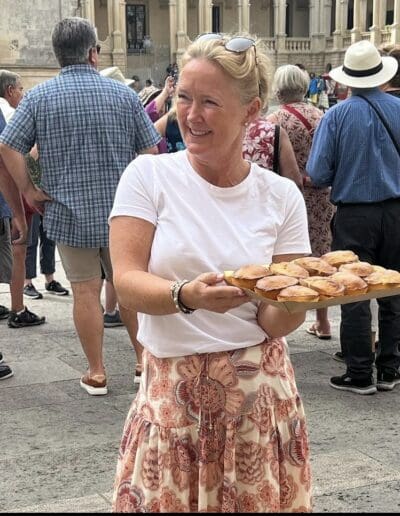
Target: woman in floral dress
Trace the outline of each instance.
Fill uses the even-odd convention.
[[[127,167],[120,181],[110,219],[110,244],[115,285],[121,305],[139,313],[139,341],[144,347],[141,383],[126,420],[118,459],[112,511],[120,512],[311,512],[311,486],[308,439],[303,408],[283,336],[297,328],[304,321],[305,313],[290,314],[266,303],[251,299],[239,288],[225,285],[223,271],[238,268],[247,263],[266,263],[294,258],[310,252],[304,199],[295,184],[242,158],[242,145],[246,126],[257,118],[268,97],[268,57],[260,41],[244,37],[209,34],[197,38],[184,55],[177,90],[177,118],[187,148],[176,153],[140,156]]]
[[[319,109],[308,103],[304,99],[308,86],[308,76],[295,65],[284,65],[277,69],[274,76],[273,90],[280,104],[280,108],[266,118],[272,123],[279,124],[286,129],[294,151],[300,171],[303,177],[304,189],[304,196],[307,208],[310,241],[313,255],[318,257],[331,250],[331,232],[330,225],[334,212],[334,207],[330,202],[330,188],[321,189],[313,186],[306,172],[306,165],[311,146],[314,132],[323,114]],[[316,311],[317,321],[307,330],[320,338],[327,339],[331,338],[331,332],[327,308],[323,308]]]

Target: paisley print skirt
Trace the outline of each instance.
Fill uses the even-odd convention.
[[[273,339],[252,347],[234,351],[192,355],[176,358],[157,358],[145,350],[143,357],[143,370],[140,387],[126,419],[118,460],[113,499],[113,512],[311,512],[311,483],[308,440],[303,407],[296,388],[293,369],[288,356],[285,339]]]

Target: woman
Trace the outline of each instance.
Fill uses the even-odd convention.
[[[292,182],[243,159],[242,146],[246,126],[256,119],[267,98],[267,56],[259,42],[249,38],[208,34],[199,37],[184,53],[177,91],[177,117],[187,150],[152,157],[140,156],[127,167],[119,185],[110,219],[110,238],[115,284],[121,304],[140,313],[139,338],[144,347],[142,376],[139,390],[127,417],[121,445],[114,491],[113,510],[117,512],[233,512],[310,511],[310,467],[305,418],[283,337],[304,322],[305,313],[290,314],[268,304],[249,299],[242,289],[225,285],[222,271],[237,268],[244,264],[286,260],[309,253],[306,211],[302,195]]]
[[[294,152],[286,131],[278,125],[270,123],[262,117],[258,117],[255,121],[250,124],[247,128],[243,144],[243,157],[258,164],[264,168],[271,170],[283,176],[293,180],[300,189],[302,189],[302,177],[299,170]]]
[[[155,127],[160,134],[165,140],[165,150],[161,151],[160,149],[160,153],[164,152],[173,153],[185,149],[185,144],[182,137],[177,120],[176,113],[176,108],[174,105],[171,109],[155,122]]]
[[[287,132],[295,153],[304,184],[304,196],[307,208],[309,231],[312,252],[313,256],[319,256],[331,250],[331,237],[330,224],[334,211],[334,206],[329,202],[330,192],[329,188],[322,189],[314,187],[306,173],[306,165],[312,142],[314,132],[323,114],[319,109],[311,105],[303,100],[308,86],[308,77],[295,65],[283,65],[276,70],[273,83],[273,91],[280,104],[280,108],[266,118],[272,123],[280,124]],[[331,339],[331,331],[327,307],[316,311],[317,320],[307,331],[321,339]]]

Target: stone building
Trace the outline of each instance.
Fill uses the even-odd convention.
[[[58,69],[51,47],[51,30],[58,20],[67,16],[82,16],[91,20],[96,26],[101,47],[100,68],[115,65],[119,66],[126,76],[138,75],[142,81],[150,77],[157,83],[163,82],[168,64],[179,61],[187,45],[197,34],[205,32],[227,32],[246,31],[257,35],[265,40],[274,67],[284,63],[302,63],[310,71],[321,73],[328,62],[335,66],[341,62],[345,49],[353,42],[363,39],[369,39],[375,44],[400,42],[400,0],[115,0],[8,0],[0,0],[0,67],[14,70],[21,74],[27,88],[56,74]]]

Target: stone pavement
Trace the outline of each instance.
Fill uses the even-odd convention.
[[[80,388],[78,379],[85,367],[85,361],[73,326],[71,297],[60,298],[46,293],[42,276],[34,283],[44,294],[43,300],[27,300],[28,307],[40,315],[47,315],[47,324],[35,328],[9,329],[3,320],[0,324],[0,350],[15,373],[13,377],[0,383],[0,501],[0,512],[110,512],[112,486],[122,428],[129,405],[137,390],[133,380],[135,356],[124,328],[105,329],[105,359],[109,380],[109,396],[92,398]],[[308,313],[306,324],[290,336],[288,340],[299,389],[303,399],[308,419],[312,457],[315,512],[398,512],[400,507],[400,387],[391,392],[365,396],[339,392],[328,387],[329,376],[343,373],[344,366],[331,359],[331,354],[338,349],[339,310],[334,307],[331,311],[333,340],[323,342],[303,331],[313,318],[312,312]],[[9,304],[7,285],[0,285],[0,304]],[[68,286],[58,260],[56,278]]]

